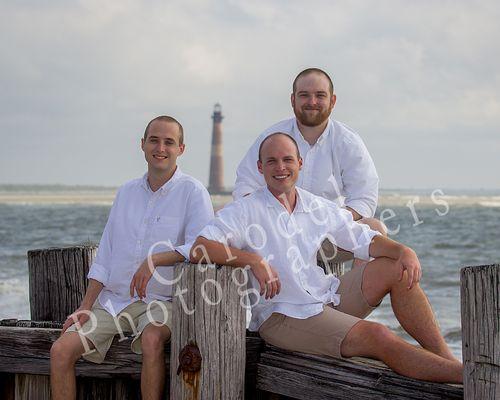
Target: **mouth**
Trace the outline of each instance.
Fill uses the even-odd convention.
[[[281,175],[274,175],[273,178],[279,180],[284,180],[290,177],[292,175],[290,174],[285,174]]]
[[[153,158],[160,160],[168,159],[167,158],[167,156],[155,155],[153,155]]]

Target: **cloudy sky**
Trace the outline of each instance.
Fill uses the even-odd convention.
[[[207,184],[213,103],[222,103],[224,124],[225,182],[232,187],[238,162],[258,134],[268,126],[291,115],[289,96],[294,75],[305,67],[318,66],[332,73],[338,98],[333,116],[361,134],[375,161],[383,188],[500,188],[500,44],[500,4],[496,1],[318,1],[310,3],[292,0],[272,1],[201,0],[161,1],[96,0],[68,1],[4,1],[0,2],[0,183],[45,183],[117,185],[142,174],[146,166],[138,145],[146,122],[158,114],[172,114],[185,125],[187,148],[180,167]]]

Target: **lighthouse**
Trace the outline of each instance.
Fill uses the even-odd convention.
[[[208,191],[212,194],[221,194],[225,192],[223,178],[223,160],[222,137],[222,124],[223,116],[221,110],[221,104],[215,104],[212,116],[213,123],[211,152],[210,167],[210,171]]]

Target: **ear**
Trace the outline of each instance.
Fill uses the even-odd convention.
[[[145,142],[144,138],[141,138],[141,148],[143,152],[144,150],[144,146]]]
[[[180,144],[179,147],[179,155],[182,155],[184,153],[185,149],[185,144]]]
[[[303,159],[300,157],[298,161],[299,165],[299,170],[303,169],[302,168],[303,163]]]
[[[331,97],[331,102],[330,104],[333,111],[333,109],[336,103],[336,96],[334,93]]]
[[[290,98],[291,104],[293,109],[295,109],[295,97],[294,93],[291,93]]]
[[[262,174],[263,174],[262,165],[262,163],[259,159],[257,162],[258,171]]]

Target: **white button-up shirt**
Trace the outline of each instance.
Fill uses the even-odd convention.
[[[256,332],[263,322],[275,311],[291,317],[304,319],[322,312],[324,304],[332,303],[338,305],[341,300],[336,292],[340,282],[334,275],[326,275],[323,269],[317,265],[316,255],[324,239],[328,238],[340,247],[353,252],[356,258],[369,260],[369,246],[373,237],[378,234],[366,225],[354,222],[351,213],[332,202],[301,189],[297,188],[297,204],[290,215],[282,204],[264,186],[248,196],[231,203],[218,212],[216,217],[201,231],[200,236],[227,244],[232,247],[259,254],[277,271],[281,284],[281,293],[270,299],[266,300],[264,296],[258,296],[259,284],[250,272],[250,290],[256,294],[249,296],[252,307],[252,317],[248,328]]]
[[[151,190],[146,175],[125,184],[118,191],[100,242],[96,258],[90,268],[88,277],[101,282],[104,286],[99,296],[99,303],[114,316],[127,306],[140,298],[130,298],[130,285],[133,275],[151,250],[151,254],[175,250],[189,260],[189,251],[200,230],[213,218],[213,209],[210,197],[206,189],[200,182],[188,175],[182,173],[178,166],[176,171],[170,180],[155,192]],[[171,281],[173,280],[173,267],[157,266],[158,278],[152,277],[147,286],[145,302],[149,303],[153,300],[170,300],[172,295]]]
[[[296,185],[317,195],[335,202],[341,206],[345,205],[352,208],[364,217],[372,217],[376,210],[378,199],[378,176],[373,162],[360,136],[340,122],[330,119],[325,130],[314,145],[310,145],[301,134],[295,117],[280,122],[267,129],[259,136],[240,163],[236,171],[237,175],[233,196],[235,200],[265,185],[264,177],[259,173],[256,165],[260,143],[269,135],[276,132],[282,132],[290,135],[296,140],[303,161],[303,165]]]

